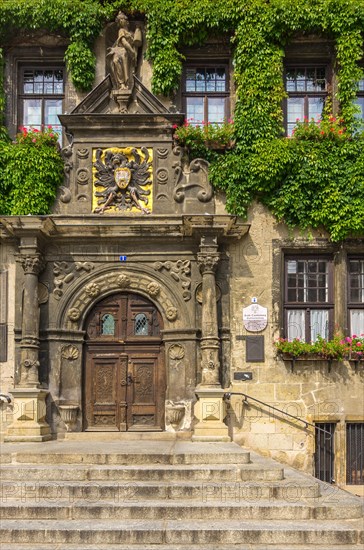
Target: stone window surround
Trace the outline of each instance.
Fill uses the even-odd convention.
[[[22,70],[26,67],[37,68],[42,69],[59,67],[64,69],[64,91],[67,84],[67,72],[65,69],[64,57],[65,47],[58,47],[50,48],[39,46],[20,46],[12,48],[5,52],[5,77],[4,82],[5,92],[8,99],[6,107],[6,124],[11,137],[14,137],[22,123],[21,114],[20,96],[22,79]]]
[[[363,256],[364,239],[350,240],[349,238],[343,245],[338,243],[331,243],[325,239],[321,238],[316,240],[296,239],[295,243],[291,239],[282,240],[273,238],[272,245],[273,260],[272,265],[273,286],[272,289],[272,301],[273,311],[277,311],[275,322],[275,327],[274,338],[283,337],[285,333],[284,314],[285,281],[284,277],[285,257],[290,256],[318,256],[322,255],[331,256],[333,260],[333,302],[334,306],[333,319],[333,326],[345,335],[349,335],[350,330],[348,314],[348,258],[354,257]]]

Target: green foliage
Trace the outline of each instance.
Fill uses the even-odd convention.
[[[57,139],[50,129],[46,129],[45,132],[21,132],[14,143],[0,141],[0,214],[8,215],[47,214],[55,198],[57,187],[63,182],[63,162],[60,155]]]
[[[193,153],[206,156],[211,163],[210,173],[213,184],[226,191],[228,211],[245,216],[251,202],[257,199],[268,205],[276,216],[290,225],[303,228],[323,226],[335,241],[354,233],[364,233],[364,175],[363,140],[356,128],[355,105],[356,84],[362,74],[358,62],[363,56],[364,0],[209,0],[7,0],[0,5],[0,41],[4,44],[21,29],[30,31],[43,29],[64,35],[70,42],[65,57],[75,85],[79,90],[88,90],[92,86],[95,63],[92,45],[104,24],[113,20],[118,9],[145,14],[147,22],[147,57],[153,65],[153,92],[166,95],[174,93],[179,85],[183,60],[183,46],[201,45],[208,36],[229,36],[233,54],[236,106],[234,115],[236,144],[234,150],[219,156],[200,143]],[[332,40],[336,48],[338,83],[334,104],[339,106],[338,116],[344,119],[346,130],[339,134],[342,127],[332,130],[309,123],[298,128],[295,139],[284,139],[282,105],[285,95],[282,75],[285,46],[297,35],[320,35]]]
[[[281,338],[274,343],[275,346],[278,353],[282,354],[286,354],[294,358],[302,356],[307,356],[308,361],[312,357],[317,357],[329,360],[342,360],[349,352],[349,344],[344,340],[340,334],[336,334],[331,340],[327,340],[318,335],[316,342],[311,343],[307,343],[298,339],[291,341]]]

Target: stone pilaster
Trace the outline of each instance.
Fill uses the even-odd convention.
[[[22,336],[20,346],[21,350],[20,359],[20,380],[12,392],[14,400],[14,408],[13,423],[9,426],[5,441],[44,441],[51,438],[50,428],[46,421],[46,397],[48,392],[39,388],[39,314],[38,291],[38,276],[44,266],[43,260],[36,246],[36,239],[31,243],[27,243],[20,247],[21,252],[18,259],[24,271],[24,285],[22,307]]]

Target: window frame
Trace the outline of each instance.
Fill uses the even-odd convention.
[[[228,58],[221,58],[217,57],[214,59],[188,59],[183,66],[182,79],[182,107],[187,119],[189,118],[187,111],[187,98],[193,97],[198,98],[203,98],[203,110],[204,108],[203,121],[206,123],[210,122],[208,116],[208,106],[209,98],[224,98],[224,119],[228,120],[230,116],[230,99],[231,95],[230,90],[230,63]],[[198,69],[196,68],[211,69],[224,69],[226,77],[225,84],[225,91],[186,91],[187,73],[188,69]],[[200,124],[203,122],[196,122],[196,124]],[[195,121],[189,121],[193,124]]]
[[[17,117],[18,123],[17,127],[29,126],[24,123],[24,100],[29,99],[36,99],[41,100],[41,126],[47,126],[48,124],[45,120],[45,106],[47,100],[62,100],[62,110],[60,114],[62,114],[64,110],[65,91],[66,79],[66,69],[64,63],[60,64],[52,62],[50,63],[41,61],[40,63],[27,63],[23,62],[19,63],[18,70],[17,102]],[[26,71],[35,71],[38,70],[45,71],[50,70],[54,71],[58,70],[62,70],[63,74],[63,92],[55,94],[45,93],[26,93],[24,90],[24,83],[25,81],[24,76]],[[62,133],[59,139],[62,140]],[[58,125],[61,126],[60,120]]]
[[[286,94],[286,98],[283,105],[284,125],[286,136],[290,136],[293,134],[288,132],[288,100],[291,98],[304,98],[304,118],[310,119],[312,118],[309,114],[309,98],[323,98],[323,109],[324,109],[326,100],[330,94],[331,83],[330,74],[330,63],[326,60],[312,60],[308,59],[296,61],[292,59],[286,60],[284,67],[284,73],[283,77],[284,85],[284,89]],[[306,71],[309,69],[318,69],[321,68],[325,70],[325,91],[291,91],[287,90],[287,74],[289,70],[297,70],[301,69]]]
[[[347,324],[349,331],[349,336],[353,335],[354,332],[351,325],[351,310],[364,310],[364,300],[360,302],[355,302],[351,301],[351,289],[350,262],[353,261],[359,261],[363,262],[364,267],[364,255],[356,254],[350,254],[347,258]],[[361,332],[364,333],[364,326]],[[364,285],[363,287],[363,293],[364,291]]]
[[[328,310],[328,338],[333,337],[334,315],[334,267],[332,255],[318,253],[310,255],[309,254],[289,253],[284,255],[283,270],[284,270],[283,283],[283,308],[284,336],[288,339],[288,311],[293,310],[301,310],[305,311],[305,324],[304,339],[301,341],[311,342],[311,319],[310,315],[312,310]],[[327,280],[328,298],[326,302],[314,302],[310,301],[298,302],[288,301],[288,268],[287,270],[288,261],[297,261],[326,261],[328,266],[327,275]]]
[[[357,86],[358,86],[356,94],[356,98],[354,101],[354,105],[359,105],[359,101],[357,100],[361,99],[363,102],[362,110],[361,112],[361,116],[358,112],[356,115],[358,120],[364,123],[364,65],[360,65],[360,66],[362,70],[362,76],[359,80]]]

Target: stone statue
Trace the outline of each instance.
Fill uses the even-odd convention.
[[[142,43],[142,35],[141,30],[138,26],[134,33],[129,31],[129,22],[126,16],[123,12],[119,12],[116,18],[119,27],[117,39],[112,47],[107,49],[109,50],[107,56],[111,57],[110,67],[114,90],[119,91],[131,90],[133,86],[133,76],[136,66],[138,49]]]

